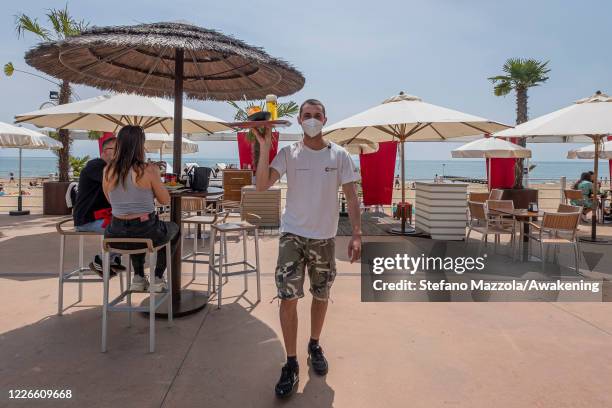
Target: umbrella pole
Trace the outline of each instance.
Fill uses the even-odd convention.
[[[14,216],[19,215],[27,215],[31,212],[29,210],[23,211],[22,182],[22,148],[19,148],[19,164],[18,187],[18,207],[16,211],[9,211],[9,214]]]
[[[594,169],[593,167],[594,178],[593,187],[592,214],[592,218],[591,233],[590,237],[581,237],[581,241],[589,242],[594,243],[607,243],[608,240],[597,237],[597,213],[599,205],[599,199],[598,195],[599,191],[598,178],[598,172],[599,156],[601,148],[602,139],[603,135],[595,135],[591,136],[595,144]]]
[[[181,278],[182,255],[181,239],[176,239],[176,248],[169,263],[171,265],[172,287],[172,313],[173,317],[179,317],[188,315],[199,311],[205,307],[208,301],[208,293],[200,291],[195,291],[187,289],[182,289]],[[182,153],[182,142],[183,86],[184,64],[184,50],[177,48],[175,52],[174,121],[173,168],[173,173],[180,175],[181,171]],[[179,234],[182,234],[181,209],[181,196],[178,194],[171,194],[171,220],[179,226]],[[166,305],[161,305],[156,315],[161,316],[167,316],[167,310]]]
[[[530,165],[530,160],[528,156],[526,159],[526,172],[524,180],[524,184],[526,188],[529,188],[529,175],[530,169],[529,171]]]
[[[405,162],[404,164],[405,157],[404,142],[402,141],[400,145],[401,157],[402,191],[401,196],[402,206],[405,202]],[[402,207],[401,215],[401,231],[403,235],[405,232],[406,218],[405,214],[404,207]]]
[[[491,190],[491,186],[492,186],[491,182],[492,176],[491,178],[492,163],[491,163],[492,161],[490,157],[486,159],[488,167],[487,178],[488,189],[489,193]]]
[[[22,211],[22,148],[19,148],[19,168],[18,189],[18,211]]]
[[[181,165],[182,153],[181,149],[175,147],[179,145],[182,132],[183,91],[184,50],[176,48],[175,53],[175,67],[174,122],[173,173],[179,174]],[[182,261],[181,256],[182,250],[180,240],[178,240],[177,247],[172,260],[172,293],[175,303],[180,302],[181,298],[181,265]],[[181,196],[173,195],[171,199],[171,220],[179,226],[179,233],[181,233]]]
[[[401,174],[401,203],[403,204],[405,201],[405,165],[404,161],[405,157],[404,140],[400,138]],[[416,231],[411,226],[407,231],[406,226],[406,219],[405,208],[401,206],[401,228],[392,228],[391,233],[399,235],[413,235]],[[398,210],[400,207],[398,205]]]
[[[597,240],[596,232],[597,228],[598,195],[599,191],[598,180],[598,165],[600,149],[600,145],[601,139],[599,136],[594,139],[595,145],[594,170],[594,174],[592,210],[592,223],[591,238],[593,241]]]

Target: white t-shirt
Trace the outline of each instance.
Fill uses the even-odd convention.
[[[280,177],[286,174],[288,187],[285,208],[282,215],[281,226],[281,233],[292,233],[306,238],[325,239],[336,237],[339,214],[338,190],[341,185],[359,180],[359,176],[347,150],[334,143],[330,143],[327,147],[320,150],[313,150],[307,147],[301,141],[285,147],[280,150],[270,165],[279,173]]]

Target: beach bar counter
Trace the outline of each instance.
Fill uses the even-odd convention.
[[[435,240],[464,240],[466,228],[467,200],[467,189],[468,185],[463,183],[432,183],[416,182],[415,219],[415,225],[418,231],[431,236]]]

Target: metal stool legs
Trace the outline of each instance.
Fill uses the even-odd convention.
[[[261,299],[261,287],[260,268],[259,247],[258,241],[259,237],[258,236],[258,230],[259,229],[255,228],[254,233],[255,248],[256,268],[257,291],[257,298],[259,302]]]
[[[58,274],[58,307],[57,314],[62,316],[64,309],[64,304],[63,299],[64,293],[63,289],[65,283],[78,283],[78,299],[76,303],[82,302],[83,298],[83,284],[93,282],[102,282],[103,280],[93,273],[85,264],[84,257],[84,251],[85,235],[92,235],[100,236],[101,241],[103,238],[101,235],[89,232],[67,232],[58,227],[58,231],[60,231],[60,244]],[[68,273],[64,273],[66,250],[66,235],[74,236],[78,236],[78,268]],[[123,293],[124,290],[123,273],[118,273],[120,282],[120,288]],[[95,277],[90,276],[95,275]]]
[[[58,279],[59,277],[58,300],[58,315],[62,315],[63,311],[63,279],[64,271],[63,273],[64,265],[65,241],[65,236],[61,234],[60,239],[60,251],[59,270]]]
[[[171,243],[169,242],[159,247],[154,248],[152,244],[151,240],[139,239],[126,239],[127,242],[132,242],[147,243],[147,248],[140,250],[118,250],[114,248],[109,248],[106,242],[120,242],[122,239],[107,239],[104,244],[103,265],[103,287],[102,328],[101,351],[107,352],[108,313],[116,311],[126,311],[128,314],[128,326],[131,326],[132,320],[132,311],[149,312],[149,352],[154,352],[155,348],[155,312],[165,300],[167,302],[168,324],[169,328],[173,325],[172,294],[171,289],[172,281],[171,258]],[[132,291],[129,285],[127,290],[122,291],[120,295],[111,301],[109,299],[110,261],[110,252],[111,250],[128,255],[128,262],[126,278],[129,280],[131,276],[131,255],[140,253],[148,255],[151,284],[149,286],[149,307],[133,306],[131,297]],[[165,250],[167,262],[167,277],[169,286],[168,290],[162,293],[155,293],[154,288],[155,270],[157,263],[157,250]],[[126,300],[126,307],[118,304],[125,298]]]
[[[155,278],[155,267],[157,260],[157,252],[155,251],[150,253],[149,254],[149,280],[150,278],[149,291],[150,298],[149,305],[149,352],[153,354],[155,347],[155,294],[153,286],[153,281]]]
[[[218,226],[212,226],[210,235],[209,274],[208,280],[210,288],[216,288],[217,296],[217,305],[220,309],[222,302],[224,278],[235,275],[244,275],[244,291],[248,292],[248,273],[255,273],[257,281],[257,302],[261,302],[261,287],[258,233],[257,229],[252,226],[243,228],[224,230],[223,223]],[[228,262],[227,232],[238,232],[238,237],[242,236],[243,257],[242,261]],[[249,230],[253,230],[254,234],[255,250],[255,266],[248,262],[248,247],[247,242]],[[219,234],[219,255],[216,255],[216,245],[215,245],[217,233]],[[241,270],[231,272],[229,268],[237,265],[242,266]],[[218,276],[218,284],[215,282]]]

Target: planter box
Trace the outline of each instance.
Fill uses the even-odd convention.
[[[67,206],[65,196],[70,182],[43,182],[43,215],[67,215],[71,214],[71,210]]]
[[[530,203],[534,202],[538,204],[538,190],[534,189],[504,189],[503,191],[502,200],[512,200],[516,209],[527,209]]]

